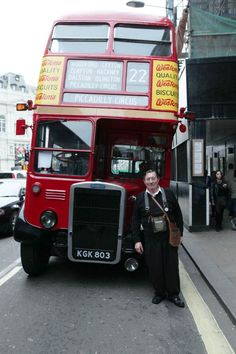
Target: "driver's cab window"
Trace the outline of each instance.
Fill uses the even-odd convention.
[[[148,147],[144,146],[124,145],[113,145],[112,150],[111,173],[115,175],[123,177],[127,177],[142,178],[144,174],[148,169],[152,169],[156,170],[159,174],[163,175],[164,171],[165,149],[160,147]]]
[[[81,121],[69,120],[63,119],[65,120],[53,120],[43,121],[39,123],[37,129],[35,155],[35,171],[43,174],[48,173],[52,174],[84,176],[88,173],[91,148],[92,123],[88,121]]]

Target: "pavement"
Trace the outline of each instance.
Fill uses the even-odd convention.
[[[233,323],[236,323],[236,231],[232,230],[229,218],[225,218],[222,231],[218,232],[213,229],[202,232],[190,232],[185,229],[184,232],[182,245],[201,273],[227,312]]]

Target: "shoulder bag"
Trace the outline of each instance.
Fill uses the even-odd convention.
[[[162,207],[153,196],[152,198],[153,200],[163,212],[167,220],[169,229],[169,244],[174,247],[178,247],[180,245],[181,241],[181,234],[180,230],[175,222],[170,221],[170,219],[168,215]],[[163,189],[161,189],[162,195],[164,200],[163,201],[165,205],[166,203],[166,198],[165,193]]]

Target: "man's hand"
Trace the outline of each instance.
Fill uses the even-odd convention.
[[[135,249],[137,253],[142,254],[144,250],[143,251],[143,246],[141,242],[136,242],[135,245]]]

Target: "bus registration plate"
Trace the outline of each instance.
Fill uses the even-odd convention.
[[[78,249],[77,248],[76,253],[78,259],[88,260],[107,261],[111,261],[113,257],[113,251],[106,250],[82,249]]]

